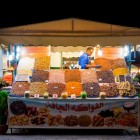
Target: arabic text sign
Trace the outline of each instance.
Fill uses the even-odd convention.
[[[114,128],[137,127],[138,121],[138,100],[128,100],[130,99],[124,100],[94,100],[90,99],[82,100],[76,100],[68,99],[64,100],[58,99],[50,99],[46,100],[42,99],[36,99],[16,98],[10,97],[9,100],[9,128],[15,127],[20,128],[26,127],[29,128],[62,128],[69,127],[80,128],[78,127],[85,128],[95,128],[99,127],[104,128],[109,128],[113,127]]]

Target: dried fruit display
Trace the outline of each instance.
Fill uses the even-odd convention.
[[[43,56],[45,57],[40,57],[35,59],[34,68],[36,70],[48,70],[50,67],[50,56]]]
[[[136,95],[136,90],[134,86],[135,85],[130,84],[127,80],[126,82],[120,82],[117,86],[117,87],[119,90],[119,94],[122,96],[132,97]]]
[[[63,70],[50,70],[49,73],[49,83],[63,83],[64,85],[65,81],[65,71]]]
[[[71,81],[76,82],[81,82],[81,80],[80,71],[78,70],[71,69],[73,70],[65,70],[65,81],[66,83],[69,82],[73,82]]]
[[[96,65],[100,65],[102,67],[99,69],[104,70],[113,70],[117,68],[127,68],[127,66],[125,60],[120,58],[114,59],[99,58],[98,58],[94,60],[94,62]]]
[[[47,70],[34,70],[33,73],[32,77],[32,81],[30,82],[44,82],[49,79],[49,71]]]
[[[17,74],[29,74],[27,75],[32,76],[32,70],[24,69],[17,69]]]
[[[47,86],[47,91],[49,92],[49,96],[53,96],[53,94],[57,94],[59,98],[61,95],[61,93],[65,91],[65,84],[59,83],[48,83]]]
[[[80,96],[80,94],[82,90],[82,86],[80,82],[70,82],[66,83],[66,92],[68,92],[68,95],[71,96],[71,94],[75,94],[76,96]]]
[[[98,83],[86,83],[82,84],[83,91],[86,91],[88,97],[99,97],[100,88]]]
[[[98,58],[94,60],[95,65],[100,65],[102,67],[99,69],[104,70],[111,70],[112,68],[111,64],[109,59],[103,58]]]
[[[110,70],[103,70],[99,71],[96,71],[97,75],[97,76],[99,83],[115,83],[115,77],[113,76],[113,72]]]
[[[127,66],[125,60],[121,58],[118,58],[110,61],[112,68],[112,70],[119,68],[127,68]]]
[[[104,84],[100,86],[100,92],[105,92],[106,93],[106,97],[114,97],[119,96],[119,92],[117,88],[117,84],[115,83],[110,83],[108,84]]]
[[[24,96],[25,91],[28,91],[29,89],[30,83],[26,82],[14,82],[12,85],[12,87],[11,94],[15,95]]]
[[[34,67],[35,59],[33,58],[23,57],[25,58],[21,58],[19,61],[17,68],[17,74],[28,74],[30,77],[32,74],[32,70]]]
[[[87,69],[85,70],[81,70],[80,72],[81,78],[81,82],[83,83],[87,83],[87,82],[91,83],[95,82],[93,83],[98,83],[96,71],[92,70],[88,69],[90,70]]]
[[[36,95],[34,94],[39,94],[40,97],[44,95],[44,92],[48,91],[47,90],[47,84],[42,82],[33,82],[35,83],[30,83],[30,87],[29,88],[31,97],[32,96]]]

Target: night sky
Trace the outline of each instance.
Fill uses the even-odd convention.
[[[0,21],[0,28],[7,27],[36,23],[49,21],[62,19],[69,18],[78,18],[88,20],[96,21],[114,24],[122,25],[126,26],[139,27],[140,29],[140,8],[139,4],[126,1],[126,3],[119,3],[114,1],[110,2],[106,1],[98,1],[98,3],[92,0],[88,1],[89,0],[83,1],[65,1],[65,2],[60,0],[58,1],[52,1],[51,3],[48,1],[44,1],[42,2],[41,0],[38,2],[34,1],[31,3],[25,1],[21,1],[17,2],[14,5],[13,0],[10,4],[8,1],[8,6],[1,6]]]

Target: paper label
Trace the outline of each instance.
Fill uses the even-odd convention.
[[[39,94],[34,94],[34,98],[39,98]]]
[[[58,95],[57,94],[53,94],[53,99],[57,99],[58,97]]]
[[[102,81],[101,77],[100,79],[99,77],[99,81]]]
[[[76,95],[75,94],[71,94],[71,99],[76,99]]]

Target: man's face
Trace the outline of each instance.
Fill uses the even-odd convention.
[[[87,52],[88,56],[91,56],[93,52],[92,48],[91,50],[88,50]]]

